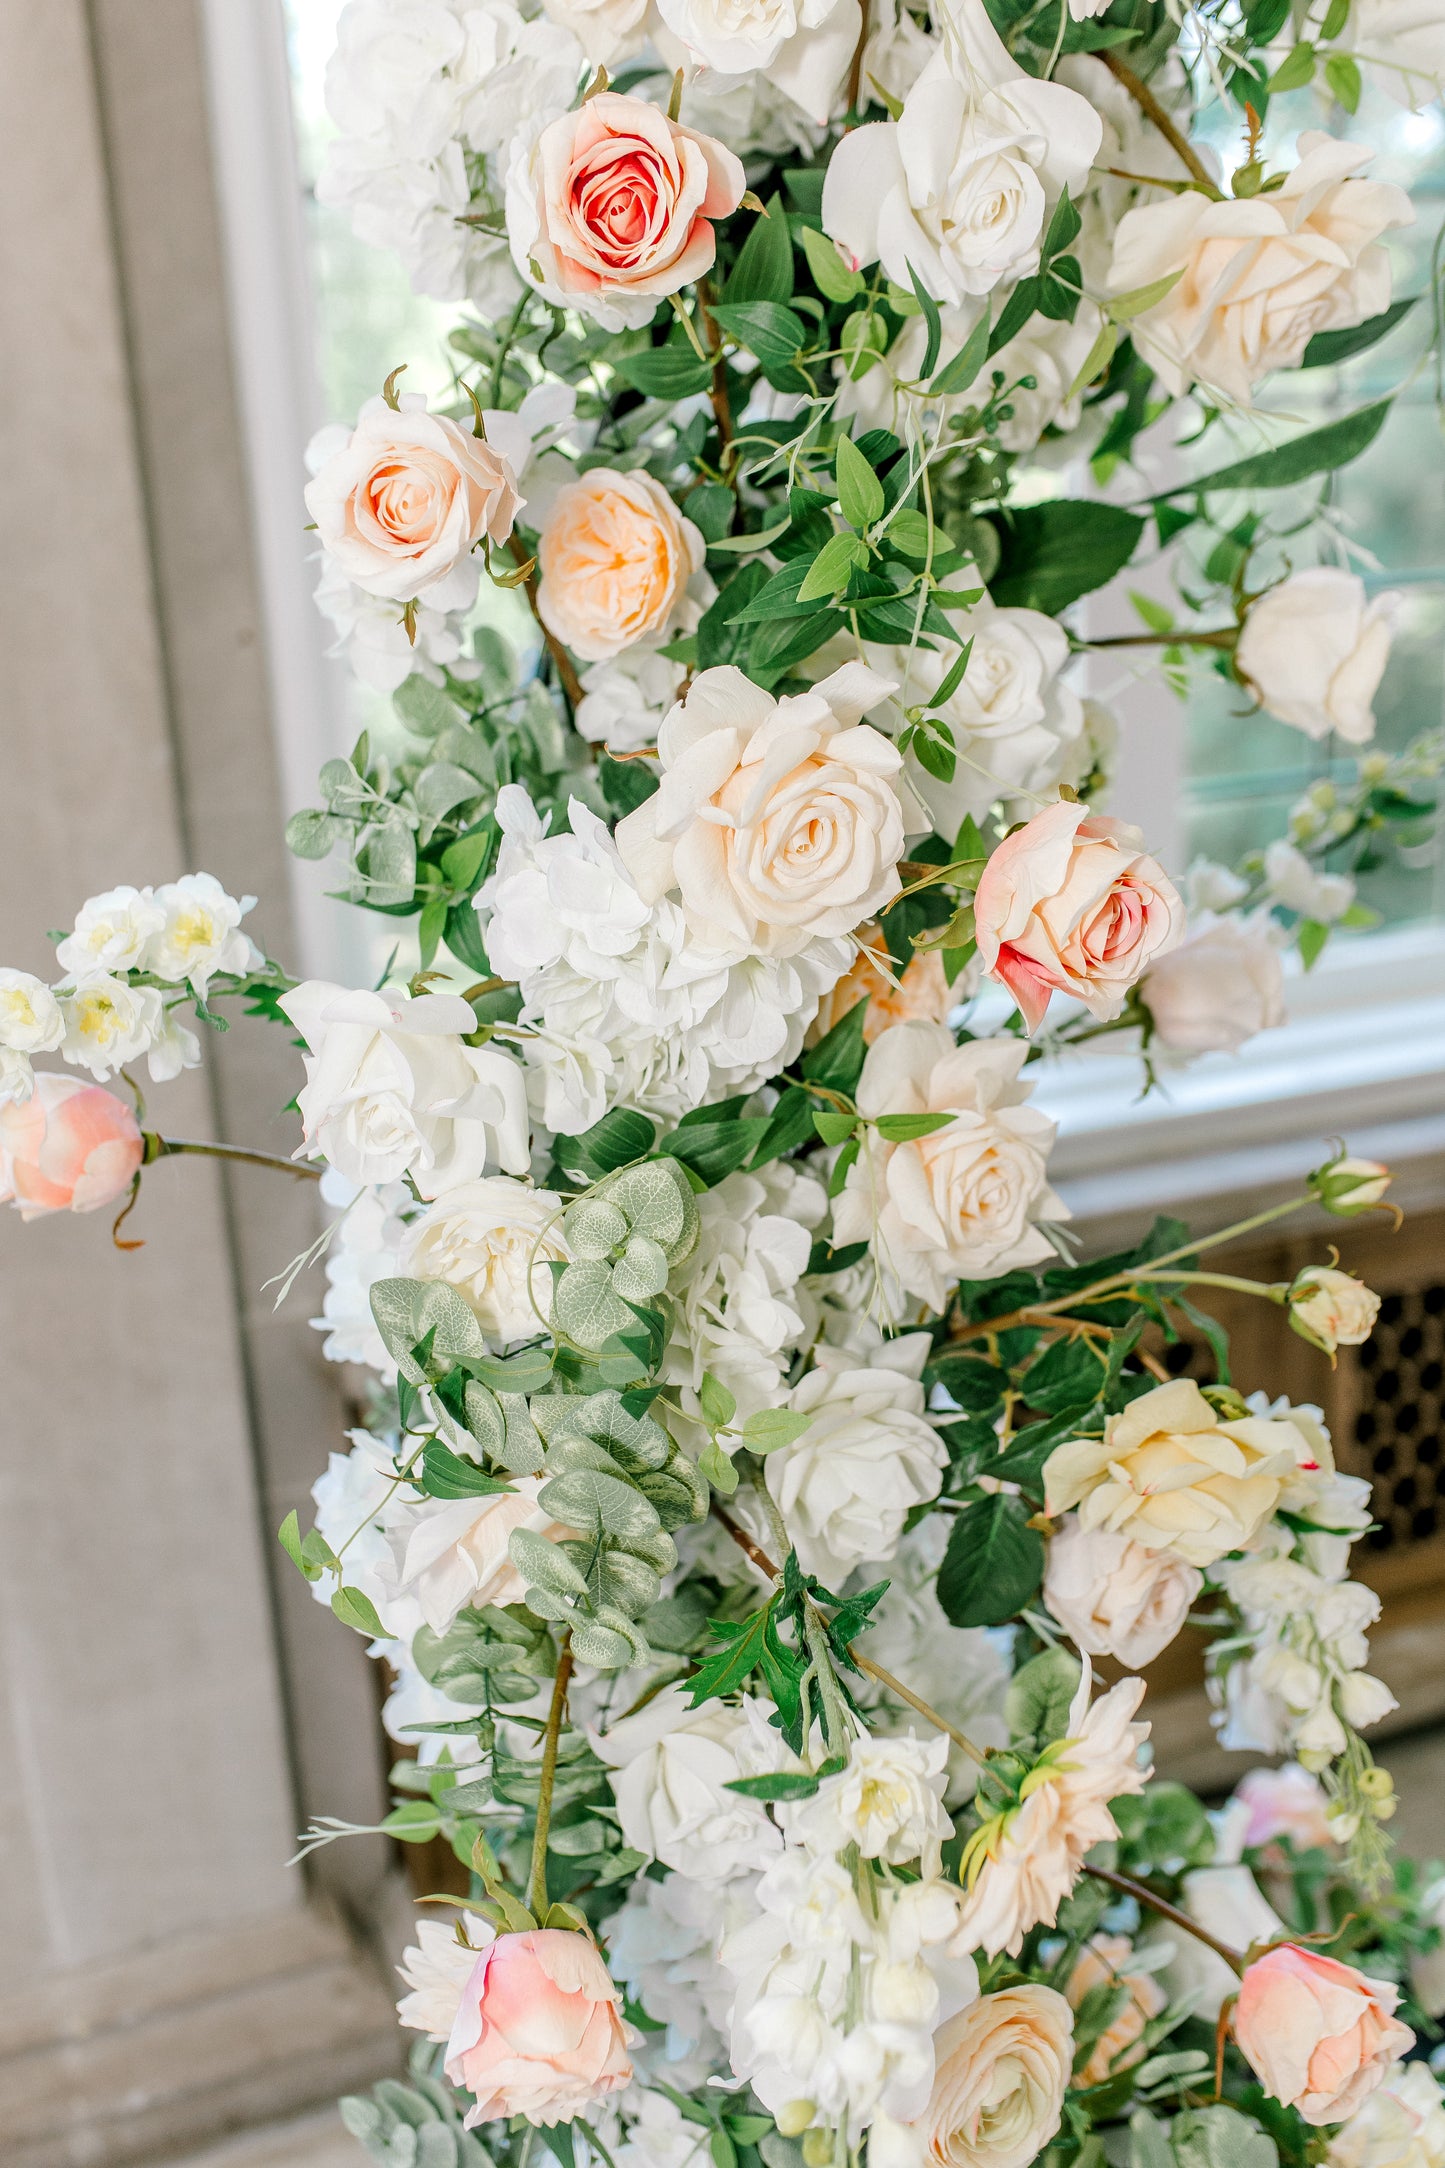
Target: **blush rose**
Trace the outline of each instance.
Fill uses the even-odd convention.
[[[465,1987],[447,2046],[445,2068],[450,2082],[476,2096],[466,2118],[467,2127],[517,2114],[546,2128],[572,2120],[593,2103],[627,2085],[633,2076],[616,1988],[595,1945],[580,1933],[543,1929],[499,1936],[478,1958]]]
[[[664,486],[646,474],[595,468],[559,490],[540,536],[538,610],[545,625],[584,661],[601,662],[666,635],[685,597],[689,580],[702,568],[706,547],[700,530],[678,510]]]
[[[1399,1991],[1390,1983],[1372,1978],[1339,1961],[1290,1943],[1269,1951],[1245,1970],[1234,2015],[1235,2039],[1269,2095],[1295,2108],[1305,2122],[1315,2126],[1340,2122],[1353,2115],[1414,2043],[1414,2033],[1394,2016]]]
[[[0,1201],[12,1201],[26,1220],[57,1211],[89,1212],[115,1202],[123,1195],[143,1161],[145,1144],[132,1113],[116,1095],[78,1078],[46,1072],[35,1075],[33,1092],[21,1103],[0,1105]]]

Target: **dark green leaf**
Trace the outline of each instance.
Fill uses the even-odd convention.
[[[743,1796],[764,1801],[779,1801],[805,1798],[813,1795],[819,1789],[819,1775],[805,1771],[783,1771],[777,1773],[726,1781],[724,1787]]]
[[[1304,368],[1336,365],[1372,347],[1388,335],[1399,322],[1415,308],[1419,297],[1415,295],[1396,302],[1380,314],[1348,329],[1322,332],[1314,335],[1306,346],[1300,365]]]
[[[937,397],[961,394],[972,386],[989,353],[990,327],[989,315],[986,308],[960,350],[938,373],[928,387],[930,396]]]
[[[657,771],[645,762],[636,760],[619,761],[603,751],[598,762],[598,780],[609,809],[620,819],[648,799],[660,787]]]
[[[616,1108],[610,1110],[588,1130],[576,1136],[559,1137],[556,1148],[560,1161],[569,1171],[575,1168],[587,1176],[595,1178],[640,1158],[651,1149],[657,1133],[655,1124],[644,1115],[630,1109]]]
[[[757,215],[724,287],[723,302],[727,307],[760,302],[785,304],[793,294],[793,256],[790,232],[780,195],[774,194],[762,215]]]
[[[1037,309],[1043,281],[1037,277],[1029,277],[1019,281],[1009,298],[999,319],[988,339],[987,358],[991,357],[1002,349],[1024,326]]]
[[[689,342],[684,339],[625,356],[616,363],[616,371],[623,381],[646,395],[670,401],[680,401],[706,390],[712,375],[706,363],[699,358]]]
[[[788,1086],[783,1092],[769,1119],[755,1153],[752,1166],[760,1167],[808,1142],[813,1134],[811,1120],[814,1102],[808,1093],[798,1086]]]
[[[996,522],[1002,546],[1000,566],[989,584],[991,596],[999,606],[1021,606],[1056,615],[1081,596],[1102,586],[1129,562],[1144,530],[1144,520],[1121,507],[1084,500],[1059,499],[999,514]]]
[[[1050,1344],[1022,1376],[1021,1389],[1028,1406],[1050,1414],[1090,1406],[1098,1396],[1105,1377],[1105,1362],[1093,1352],[1086,1338],[1062,1338]]]
[[[861,533],[881,517],[885,507],[884,491],[876,473],[859,447],[849,437],[840,437],[835,454],[840,510],[851,527]]]
[[[697,630],[697,667],[704,669],[737,662],[747,643],[747,634],[734,628],[730,621],[734,612],[740,612],[768,586],[771,576],[764,564],[753,562],[742,567],[726,584],[700,620]]]
[[[1073,243],[1082,229],[1082,220],[1065,186],[1052,216],[1043,242],[1042,263],[1046,268]]]
[[[711,1187],[748,1162],[768,1127],[767,1118],[733,1119],[691,1123],[682,1127],[661,1145],[661,1151],[690,1167]]]
[[[800,351],[807,337],[807,326],[796,312],[776,301],[756,300],[751,302],[718,306],[714,313],[719,327],[755,355],[767,366],[775,367],[789,363]]]
[[[740,1624],[713,1624],[712,1632],[724,1645],[704,1659],[689,1682],[691,1690],[691,1707],[697,1707],[706,1700],[726,1694],[742,1684],[756,1667],[762,1655],[773,1604],[771,1598],[767,1605]]]
[[[1021,1499],[1001,1492],[984,1498],[956,1517],[937,1579],[938,1600],[945,1614],[956,1627],[997,1626],[1014,1617],[1038,1590],[1043,1571],[1044,1551],[1041,1536],[1027,1524],[1029,1510]]]
[[[923,284],[913,264],[909,262],[907,267],[910,280],[927,328],[925,352],[917,374],[923,379],[933,375],[938,359],[942,340],[942,324],[938,304]]]
[[[866,1002],[860,1002],[847,1012],[816,1045],[803,1056],[801,1067],[803,1075],[811,1081],[841,1093],[853,1093],[861,1070],[865,1051],[863,1028],[867,1007]]]
[[[456,1454],[438,1439],[430,1439],[424,1446],[422,1458],[422,1485],[430,1496],[446,1499],[510,1492],[511,1485],[490,1475],[472,1461]]]
[[[1351,462],[1368,448],[1378,435],[1391,410],[1392,398],[1386,398],[1322,427],[1307,432],[1270,451],[1244,458],[1197,480],[1160,493],[1160,498],[1219,490],[1287,487]]]
[[[926,1374],[930,1382],[939,1385],[960,1408],[978,1414],[990,1413],[1000,1404],[1010,1382],[1009,1371],[979,1357],[963,1354],[945,1354],[930,1363]]]

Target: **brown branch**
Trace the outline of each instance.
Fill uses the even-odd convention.
[[[870,29],[868,0],[862,0],[860,26],[848,78],[846,104],[846,110],[850,115],[858,112],[861,98],[863,62]]]
[[[730,398],[726,378],[726,362],[719,334],[710,309],[711,293],[709,280],[704,275],[696,281],[698,312],[705,345],[711,360],[710,398],[722,454],[720,464],[725,467],[735,432]]]
[[[1180,159],[1196,185],[1214,200],[1223,200],[1221,192],[1196,152],[1145,81],[1111,50],[1105,49],[1097,55]]]
[[[1135,633],[1102,637],[1080,641],[1078,646],[1089,651],[1105,649],[1147,646],[1202,646],[1232,651],[1238,639],[1238,629],[1230,627],[1211,631],[1173,631],[1162,633]]]
[[[1086,1873],[1155,1912],[1189,1934],[1214,1952],[1239,1976],[1243,1970],[1243,1960],[1239,1954],[1213,1936],[1183,1911],[1157,1895],[1145,1885],[1121,1874],[1091,1865],[1085,1865]]]
[[[548,652],[551,656],[564,692],[574,713],[583,698],[583,690],[575,667],[566,649],[543,621],[538,605],[537,582],[534,569],[524,569],[521,583]],[[510,553],[520,569],[528,567],[527,552],[515,532],[509,540]]]

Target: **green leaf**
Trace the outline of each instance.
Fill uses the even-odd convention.
[[[945,676],[934,692],[923,705],[927,709],[937,710],[945,706],[957,691],[964,680],[974,644],[972,635],[963,644]],[[980,848],[979,856],[987,857],[986,850]]]
[[[776,301],[759,300],[745,303],[718,306],[713,313],[719,327],[757,356],[765,368],[776,369],[790,364],[807,341],[807,326],[796,312]]]
[[[576,1170],[593,1178],[624,1166],[651,1151],[657,1132],[656,1124],[647,1117],[631,1109],[613,1108],[588,1130],[576,1136],[558,1138],[558,1156],[568,1171]]]
[[[1037,1749],[1067,1735],[1069,1711],[1082,1674],[1080,1660],[1061,1647],[1047,1649],[1022,1666],[1010,1682],[1006,1698],[1006,1713],[1011,1739],[1033,1738]]]
[[[853,571],[865,567],[869,560],[868,546],[858,534],[849,533],[833,535],[807,571],[798,589],[796,599],[799,604],[829,597],[846,587]]]
[[[342,1586],[336,1590],[331,1599],[331,1608],[340,1621],[371,1638],[385,1638],[386,1631],[370,1599],[361,1591],[352,1587]]]
[[[780,195],[774,193],[763,214],[756,217],[727,280],[722,297],[725,305],[765,302],[786,303],[793,293],[793,258],[790,231]]]
[[[765,1116],[741,1120],[735,1116],[726,1120],[702,1121],[681,1126],[673,1136],[665,1140],[660,1149],[697,1173],[710,1188],[748,1162],[769,1125]]]
[[[1173,290],[1184,274],[1181,268],[1143,286],[1109,298],[1106,305],[1108,315],[1115,324],[1126,324],[1156,306]]]
[[[926,1136],[950,1125],[956,1118],[953,1114],[942,1112],[888,1115],[877,1118],[873,1124],[879,1135],[889,1142],[907,1142]]]
[[[874,471],[852,440],[846,436],[839,439],[835,456],[840,508],[849,525],[861,533],[882,516],[886,502],[882,485]]]
[[[398,1805],[385,1816],[380,1826],[386,1833],[403,1842],[414,1843],[426,1842],[441,1831],[442,1821],[437,1806],[429,1801],[411,1800]]]
[[[1163,492],[1150,502],[1159,502],[1168,497],[1228,489],[1281,488],[1291,486],[1321,473],[1332,471],[1354,460],[1376,440],[1394,404],[1392,395],[1326,425],[1307,432],[1270,451],[1247,457],[1198,479]]]
[[[459,720],[459,709],[442,689],[420,674],[414,674],[406,679],[392,694],[392,705],[395,712],[414,734],[432,739]]]
[[[702,1450],[697,1463],[700,1474],[723,1497],[731,1497],[738,1489],[739,1475],[727,1454],[715,1440],[711,1440]]]
[[[1354,327],[1315,334],[1307,344],[1300,364],[1302,368],[1336,365],[1372,347],[1389,334],[1398,323],[1415,308],[1420,297],[1412,296],[1396,302],[1380,314]]]
[[[946,1354],[930,1363],[926,1374],[929,1381],[938,1385],[963,1410],[978,1414],[990,1414],[1001,1402],[1010,1384],[1010,1371],[976,1356],[961,1354]]]
[[[1317,960],[1328,942],[1330,929],[1326,923],[1310,919],[1303,919],[1296,928],[1296,943],[1304,969],[1309,970]]]
[[[1271,96],[1306,86],[1313,80],[1316,61],[1316,49],[1309,40],[1299,40],[1280,65],[1269,78],[1267,87]]]
[[[755,1169],[807,1143],[812,1135],[812,1099],[800,1086],[789,1085],[782,1093],[766,1126],[751,1163]]]
[[[831,1090],[852,1094],[861,1072],[865,1050],[863,1032],[867,1003],[860,1002],[848,1011],[815,1046],[805,1053],[800,1064],[804,1077]]]
[[[1104,375],[1113,359],[1118,344],[1119,334],[1117,324],[1107,319],[1102,324],[1085,360],[1070,387],[1070,399],[1074,398],[1088,386]]]
[[[826,1145],[840,1144],[855,1133],[858,1118],[850,1113],[827,1109],[814,1112],[812,1117],[813,1129]]]
[[[278,1540],[289,1557],[308,1582],[313,1582],[320,1577],[321,1567],[310,1564],[303,1555],[297,1512],[293,1509],[287,1515],[278,1532]]]
[[[1131,558],[1144,530],[1144,519],[1120,507],[1084,500],[1059,499],[1002,513],[996,522],[1002,546],[1000,564],[988,587],[996,605],[1029,607],[1056,616],[1077,598],[1106,584]]]
[[[1069,247],[1082,230],[1082,220],[1065,186],[1049,223],[1042,248],[1042,263],[1046,267]]]
[[[683,511],[698,527],[709,547],[715,547],[729,537],[729,532],[737,507],[737,497],[725,484],[705,483],[690,491],[683,504]]]
[[[1078,1339],[1060,1339],[1050,1344],[1023,1375],[1019,1385],[1028,1406],[1050,1414],[1089,1407],[1097,1398],[1104,1381],[1105,1364],[1082,1337]]]
[[[1278,2152],[1273,2140],[1242,2114],[1224,2104],[1189,2110],[1177,2117],[1169,2130],[1175,2168],[1277,2168]]]
[[[691,1691],[690,1707],[696,1708],[708,1699],[725,1695],[741,1685],[752,1673],[762,1656],[775,1599],[770,1599],[765,1607],[739,1624],[712,1623],[711,1632],[724,1645],[703,1659],[689,1683]]]
[[[748,634],[735,628],[731,621],[735,613],[740,614],[770,583],[772,576],[763,564],[754,562],[743,566],[725,585],[698,623],[696,662],[700,670],[736,661],[747,646]]]
[[[1042,287],[1042,280],[1036,276],[1020,280],[1009,297],[997,323],[989,336],[987,354],[990,358],[1004,347],[1025,325],[1036,311]]]
[[[937,374],[928,387],[929,396],[936,397],[961,394],[972,386],[989,354],[990,334],[989,312],[986,307],[961,349]]]
[[[627,384],[646,395],[670,401],[680,401],[706,390],[711,380],[711,372],[707,364],[698,358],[689,341],[681,340],[625,356],[615,364],[617,374]]]
[[[699,1403],[704,1419],[714,1428],[721,1428],[731,1423],[737,1407],[736,1398],[729,1389],[710,1372],[705,1372],[699,1390]]]
[[[1337,102],[1349,113],[1354,114],[1358,109],[1362,88],[1359,66],[1352,56],[1344,53],[1333,53],[1325,61],[1324,74],[1327,85]]]
[[[432,1439],[424,1446],[422,1458],[423,1487],[430,1496],[447,1499],[496,1494],[511,1491],[511,1485],[492,1476],[471,1461],[454,1453],[439,1440]]]
[[[497,833],[494,822],[487,822],[450,844],[441,855],[441,868],[452,891],[470,896],[487,862]]]
[[[1000,1625],[1014,1617],[1035,1594],[1043,1577],[1044,1549],[1040,1533],[1028,1526],[1028,1508],[1021,1499],[1003,1492],[987,1496],[956,1517],[937,1579],[937,1600],[952,1624],[961,1627]]]
[[[938,304],[923,284],[913,264],[909,261],[907,268],[911,284],[927,327],[925,352],[918,373],[921,378],[929,378],[936,368],[942,341],[942,324]]]
[[[851,269],[844,261],[836,243],[820,230],[804,226],[800,231],[799,238],[814,281],[824,298],[835,303],[846,303],[865,289],[865,282],[861,274]]]
[[[729,622],[741,626],[769,623],[773,620],[812,614],[815,605],[801,604],[798,599],[799,591],[808,575],[810,564],[807,558],[796,556],[790,558],[777,573],[765,576],[742,601]]]
[[[323,859],[346,832],[344,824],[328,813],[317,809],[305,809],[292,815],[285,827],[286,847],[299,858],[312,860]]]
[[[774,1773],[725,1781],[724,1787],[746,1797],[769,1802],[800,1799],[812,1796],[819,1789],[820,1776],[810,1771],[782,1771]]]
[[[809,1428],[812,1418],[809,1414],[781,1409],[764,1409],[746,1418],[742,1433],[743,1444],[750,1451],[761,1456],[793,1443]]]

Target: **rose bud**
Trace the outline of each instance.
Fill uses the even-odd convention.
[[[584,1934],[553,1928],[501,1935],[480,1954],[465,1987],[447,2046],[445,2066],[449,2081],[476,2096],[466,2126],[517,2115],[545,2127],[573,2119],[598,2100],[628,2084],[633,2074],[618,2006],[619,1993],[596,1946]]]
[[[35,1075],[33,1094],[22,1103],[0,1106],[0,1201],[11,1200],[27,1220],[56,1211],[90,1212],[113,1203],[127,1191],[145,1156],[142,1135],[130,1109],[110,1091],[76,1077],[46,1072]]]
[[[1301,1270],[1290,1287],[1288,1297],[1291,1327],[1303,1338],[1332,1356],[1340,1345],[1360,1345],[1369,1339],[1380,1307],[1380,1297],[1355,1277],[1329,1266],[1315,1266]]]
[[[1270,2096],[1293,2108],[1311,2125],[1334,2124],[1352,2116],[1414,2043],[1414,2033],[1392,2015],[1399,1998],[1395,1985],[1366,1976],[1349,1965],[1290,1943],[1272,1949],[1245,1970],[1233,2019],[1236,2041]]]

